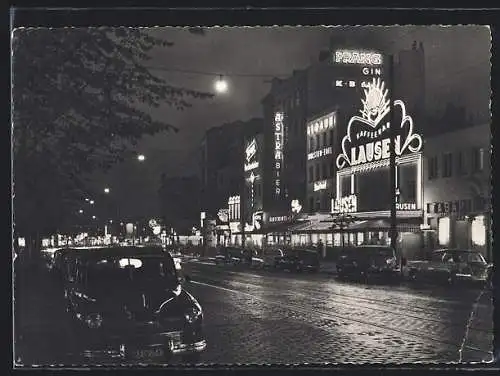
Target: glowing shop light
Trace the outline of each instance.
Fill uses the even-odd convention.
[[[450,218],[448,217],[444,217],[439,219],[438,228],[438,236],[439,244],[442,245],[447,245],[449,244],[450,236]]]
[[[216,81],[215,84],[215,88],[216,92],[221,93],[226,93],[228,89],[228,84],[226,80],[225,81],[221,75]]]
[[[480,246],[484,246],[486,243],[486,234],[485,217],[482,215],[475,217],[472,222],[471,227],[471,239],[474,245]]]

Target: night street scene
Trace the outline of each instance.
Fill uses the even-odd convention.
[[[490,73],[491,34],[488,26],[355,26],[275,27],[35,28],[16,29],[12,34],[13,172],[13,360],[15,368],[164,365],[401,364],[416,363],[491,364],[493,348]]]

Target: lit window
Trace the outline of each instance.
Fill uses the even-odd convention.
[[[448,245],[450,238],[450,218],[448,217],[444,217],[439,219],[438,226],[438,236],[439,244],[443,246],[444,246]]]
[[[363,244],[364,240],[364,233],[360,232],[357,235],[357,244],[359,245]]]
[[[341,234],[339,233],[334,233],[334,246],[340,246],[341,244]]]
[[[471,227],[471,236],[473,244],[479,246],[484,246],[486,243],[486,232],[485,219],[483,215],[482,215],[475,217],[472,222]]]
[[[428,179],[430,180],[434,179],[438,177],[438,158],[436,157],[432,157],[428,159]]]

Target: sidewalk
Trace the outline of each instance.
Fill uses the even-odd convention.
[[[493,334],[493,310],[492,291],[490,290],[484,292],[475,304],[469,325],[469,329],[464,342],[464,346],[462,354],[462,362],[489,362],[492,358],[492,354],[487,354],[488,351],[493,351],[493,343],[494,339]]]

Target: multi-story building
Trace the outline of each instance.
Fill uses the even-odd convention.
[[[490,164],[491,144],[491,137],[490,124],[483,124],[427,138],[424,144],[424,159],[423,168],[424,190],[424,224],[428,229],[426,238],[427,246],[431,249],[439,246],[446,247],[473,247],[481,250],[485,256],[491,260],[490,233],[491,213],[491,168]]]
[[[266,211],[274,212],[287,211],[292,200],[304,201],[306,190],[306,181],[304,173],[306,162],[306,138],[305,128],[307,113],[307,76],[305,71],[294,71],[292,76],[286,79],[273,79],[270,92],[262,101],[264,117],[264,206]]]
[[[228,196],[239,195],[243,188],[243,170],[245,150],[245,138],[251,135],[256,134],[262,130],[262,119],[256,118],[246,121],[239,121],[212,128],[207,131],[201,145],[200,152],[201,202],[201,211],[206,212],[207,218],[216,218],[219,209],[227,207]]]

